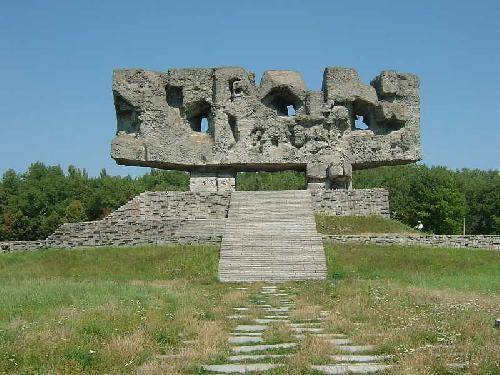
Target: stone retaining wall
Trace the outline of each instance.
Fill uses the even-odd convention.
[[[179,243],[188,244],[217,243],[221,241],[226,219],[198,219],[194,220],[176,219],[167,219],[162,221],[157,220],[126,222],[116,222],[111,225],[105,220],[93,222],[75,223],[64,224],[46,239],[46,246],[54,248],[95,247],[100,246],[128,246],[148,244],[156,244]]]
[[[37,241],[10,241],[0,242],[0,252],[7,252],[25,250],[37,250],[46,246],[46,240],[39,240]]]
[[[219,219],[226,218],[229,208],[230,196],[230,192],[199,192],[195,193],[191,192],[157,191],[159,192],[145,192],[140,194],[110,214],[105,220],[133,221],[144,220],[188,219]]]
[[[387,190],[379,188],[380,189],[357,189],[347,190],[343,189],[335,190],[312,190],[311,193],[313,200],[313,207],[314,211],[338,216],[365,216],[374,215],[390,218],[389,201],[389,194]]]
[[[35,249],[43,247],[69,248],[91,246],[115,246],[169,243],[192,243],[219,242],[223,234],[231,196],[231,192],[146,192],[137,196],[105,218],[99,221],[64,224],[60,227],[44,241],[1,243],[3,251],[13,251],[23,249]],[[313,199],[313,209],[317,212],[323,212],[334,215],[377,215],[389,217],[388,192],[383,189],[362,189],[355,190],[311,191]]]
[[[367,244],[386,245],[421,246],[456,248],[479,248],[500,250],[500,235],[413,235],[381,234],[379,235],[325,235],[324,238],[330,240],[335,243],[346,243],[355,242]]]

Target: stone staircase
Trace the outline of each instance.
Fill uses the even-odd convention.
[[[293,191],[258,191],[244,192],[240,191],[232,193],[228,217],[221,245],[219,268],[219,277],[221,281],[226,282],[278,281],[312,279],[324,279],[326,275],[326,262],[321,235],[317,233],[314,215],[311,205],[311,196],[308,190],[295,190]]]

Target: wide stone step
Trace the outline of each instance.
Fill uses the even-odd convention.
[[[365,362],[379,362],[387,360],[391,358],[391,356],[387,355],[334,355],[330,356],[330,357],[333,361],[338,362],[367,363]]]
[[[374,347],[370,345],[339,345],[334,348],[342,352],[353,353],[363,353],[370,352],[374,350]]]
[[[243,331],[250,332],[263,331],[269,328],[269,326],[267,325],[238,325],[235,329],[235,331]]]
[[[260,318],[253,320],[258,324],[265,324],[276,323],[274,324],[283,323],[288,323],[291,321],[287,319],[265,319],[267,318],[259,319]]]
[[[266,344],[259,345],[237,346],[232,348],[232,352],[235,353],[248,353],[266,351],[272,350],[287,349],[292,349],[296,347],[298,343],[282,343],[278,344],[274,344],[264,345]]]
[[[371,363],[364,364],[342,364],[322,365],[318,365],[312,366],[312,368],[322,373],[327,374],[363,374],[376,373],[387,369],[391,366],[385,364]]]
[[[289,355],[285,355],[265,354],[257,354],[255,355],[236,355],[230,356],[229,355],[228,360],[232,362],[256,361],[261,361],[271,359],[278,359],[282,358],[289,357]]]
[[[256,343],[260,343],[265,341],[262,337],[254,336],[233,336],[228,339],[229,343],[233,344],[237,344],[237,345],[241,344]]]
[[[205,365],[201,367],[206,371],[213,372],[221,374],[245,374],[255,372],[269,371],[283,365],[278,364],[258,363],[253,363],[251,364],[231,364],[209,365]]]

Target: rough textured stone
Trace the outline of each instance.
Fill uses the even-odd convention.
[[[389,218],[390,215],[388,191],[384,189],[363,189],[345,190],[347,189],[333,190],[315,189],[311,191],[314,212],[332,215],[347,216],[365,216],[374,215]]]
[[[255,343],[259,343],[264,341],[264,339],[260,337],[251,336],[245,335],[247,336],[234,336],[229,338],[229,343],[234,344],[240,344]]]
[[[381,371],[385,370],[391,367],[390,365],[381,364],[375,363],[368,363],[364,364],[342,364],[326,365],[322,365],[310,366],[314,369],[324,374],[362,374],[377,373]]]
[[[266,371],[282,366],[281,364],[257,363],[251,364],[232,364],[210,365],[204,365],[203,368],[205,371],[221,373],[222,374],[240,374],[253,373],[257,372]]]
[[[377,362],[389,360],[392,356],[384,355],[333,355],[332,354],[331,359],[336,362],[347,362],[356,363]]]
[[[369,84],[363,84],[355,70],[349,68],[329,67],[324,70],[322,91],[309,91],[299,72],[291,71],[266,71],[257,87],[254,74],[240,67],[172,69],[166,72],[156,72],[139,69],[114,70],[112,86],[117,119],[117,135],[112,144],[112,157],[120,164],[184,170],[193,173],[192,190],[218,191],[231,189],[233,180],[226,181],[219,174],[233,175],[239,170],[276,170],[293,169],[306,171],[310,183],[322,183],[327,188],[349,187],[353,169],[412,162],[420,159],[419,98],[419,81],[415,75],[385,70]],[[366,129],[358,127],[357,119],[366,123]]]
[[[334,235],[322,236],[326,239],[330,240],[335,243],[341,243],[356,242],[369,244],[386,245],[419,246],[459,248],[479,248],[495,250],[500,250],[500,236],[496,235],[420,235],[380,234],[378,235],[375,234],[371,235]]]

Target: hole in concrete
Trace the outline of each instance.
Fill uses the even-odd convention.
[[[275,110],[279,116],[293,116],[300,108],[302,104],[299,98],[294,94],[286,87],[275,87],[262,99],[262,103],[268,107]]]
[[[239,132],[237,126],[236,118],[234,116],[230,115],[228,115],[228,122],[235,141],[236,142],[240,141],[239,140]]]
[[[139,116],[139,112],[126,100],[117,94],[114,94],[114,102],[116,111],[117,119],[117,128],[118,132],[124,132],[130,134],[134,134],[138,132],[140,127]]]
[[[368,125],[365,121],[364,116],[359,115],[355,115],[354,124],[354,130],[368,130],[369,126]]]
[[[183,103],[183,91],[182,87],[176,86],[170,86],[170,85],[166,87],[166,96],[167,104],[172,107],[177,108],[178,108],[182,107]]]
[[[229,89],[231,93],[231,98],[232,100],[235,98],[241,97],[243,94],[243,90],[241,86],[240,87],[241,82],[239,78],[234,78],[229,81]]]
[[[190,106],[187,119],[193,131],[204,133],[210,133],[212,128],[211,105],[205,101],[202,101]]]

